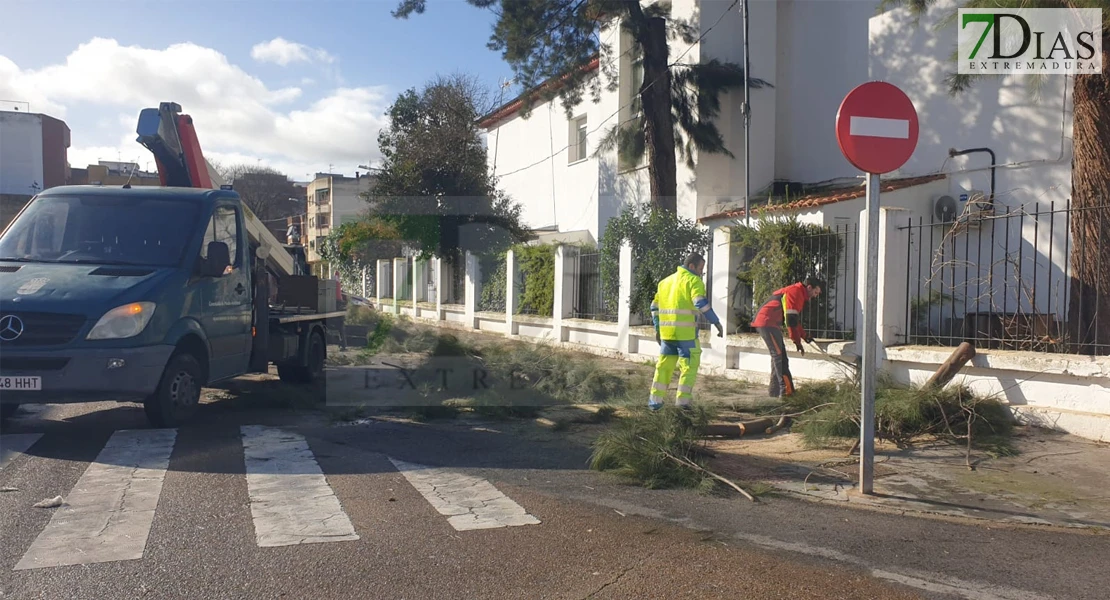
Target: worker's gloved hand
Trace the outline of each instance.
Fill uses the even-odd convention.
[[[724,337],[724,332],[723,327],[720,323],[716,323],[715,326],[718,332],[718,337]]]
[[[812,344],[814,343],[814,338],[811,336],[809,336],[805,338],[805,342]]]
[[[658,331],[657,330],[655,337],[657,344],[661,345],[661,337]]]
[[[800,342],[795,342],[796,350],[800,353],[804,355],[805,351],[804,352],[804,348]]]

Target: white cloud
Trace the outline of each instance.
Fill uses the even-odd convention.
[[[74,50],[64,62],[35,70],[21,69],[12,61],[0,55],[0,98],[17,98],[31,103],[31,110],[64,119],[72,130],[71,165],[83,167],[86,159],[116,160],[116,155],[141,156],[140,165],[149,160],[149,153],[135,141],[134,129],[140,110],[167,101],[178,102],[185,113],[194,116],[202,146],[207,156],[240,156],[288,171],[291,177],[303,178],[305,173],[327,170],[329,164],[338,172],[352,173],[357,165],[378,159],[377,134],[385,124],[384,107],[389,103],[380,87],[341,87],[310,103],[291,108],[285,105],[302,99],[303,89],[295,87],[272,89],[215,50],[189,43],[173,45],[161,50],[119,45],[115,40],[96,38]],[[81,120],[66,119],[67,108],[80,107]],[[119,124],[104,132],[103,123],[117,118]],[[99,138],[91,139],[100,124]]]
[[[279,37],[267,42],[257,44],[252,47],[251,57],[260,62],[271,62],[283,66],[296,62],[311,62],[332,63],[336,59],[325,51],[321,49],[314,48]]]

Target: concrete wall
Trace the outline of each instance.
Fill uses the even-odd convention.
[[[42,115],[5,111],[0,111],[0,193],[18,195],[34,194],[44,189],[43,140]]]
[[[632,361],[655,360],[659,351],[652,328],[630,325],[630,302],[633,273],[631,248],[623,247],[620,260],[620,298],[617,323],[570,318],[570,305],[560,300],[565,297],[565,287],[577,277],[574,260],[565,260],[567,248],[557,249],[554,288],[556,303],[552,318],[515,314],[509,301],[505,312],[477,312],[478,262],[474,255],[468,255],[466,305],[444,308],[444,286],[438,286],[435,303],[396,302],[378,297],[375,304],[382,311],[405,315],[446,328],[479,331]],[[1093,440],[1110,441],[1110,366],[1110,358],[980,349],[971,363],[956,377],[955,384],[965,383],[981,394],[995,396],[1010,407],[1018,418],[1039,426],[1054,428]],[[880,218],[880,304],[876,307],[881,347],[878,366],[900,382],[922,384],[949,356],[954,348],[896,345],[906,317],[903,257],[894,250],[901,243],[894,216],[904,210],[888,206]],[[701,340],[703,351],[701,372],[766,383],[771,373],[769,352],[757,335],[731,334],[722,339],[705,331]],[[737,257],[723,242],[729,238],[728,228],[715,228],[710,273],[712,303],[719,307],[726,304],[730,280],[734,275]],[[844,377],[843,366],[812,350],[804,355],[790,352],[791,370],[798,382]],[[817,340],[828,354],[854,363],[860,350],[856,342]],[[717,310],[727,332],[734,330],[727,311]],[[400,260],[378,262],[405,269],[410,263]],[[391,276],[396,283],[406,274],[395,270]],[[864,287],[860,285],[859,298],[864,297]]]
[[[68,154],[67,150],[70,146],[70,130],[65,122],[48,116],[42,115],[42,128],[43,150],[42,158],[43,166],[43,189],[52,187],[66,185],[69,173]]]

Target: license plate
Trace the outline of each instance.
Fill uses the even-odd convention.
[[[0,390],[25,391],[41,391],[41,378],[36,376],[0,376]]]

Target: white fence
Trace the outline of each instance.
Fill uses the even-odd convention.
[[[519,300],[514,277],[506,277],[504,312],[477,311],[481,280],[478,257],[468,253],[464,259],[465,287],[462,303],[450,303],[453,277],[448,264],[437,259],[422,262],[404,258],[377,261],[376,287],[400,298],[383,298],[379,291],[371,301],[378,310],[452,328],[493,333],[633,361],[655,361],[659,351],[651,325],[634,325],[630,304],[633,261],[630,246],[620,249],[620,281],[616,323],[574,318],[575,260],[569,259],[573,248],[556,247],[554,282],[554,310],[550,317],[518,314]],[[955,381],[966,383],[979,393],[998,395],[1024,421],[1099,441],[1110,441],[1110,358],[997,350],[980,350]],[[898,229],[893,215],[883,208],[880,237],[878,331],[882,345],[879,354],[880,367],[902,382],[922,383],[948,358],[953,348],[897,345],[907,321],[904,244],[905,232]],[[765,383],[772,372],[769,353],[757,335],[731,333],[720,339],[712,329],[701,332],[702,372]],[[728,228],[717,228],[711,245],[707,283],[712,303],[727,333],[738,330],[731,306],[737,258],[728,245],[731,235]],[[844,367],[812,348],[803,355],[789,352],[790,369],[797,383],[838,376]],[[854,362],[860,352],[856,342],[818,341],[818,345],[830,356]],[[865,273],[861,266],[856,303],[857,322],[861,322]],[[512,251],[507,257],[506,273],[517,273]],[[861,231],[858,242],[864,245],[867,236]],[[408,282],[431,282],[414,286]]]

